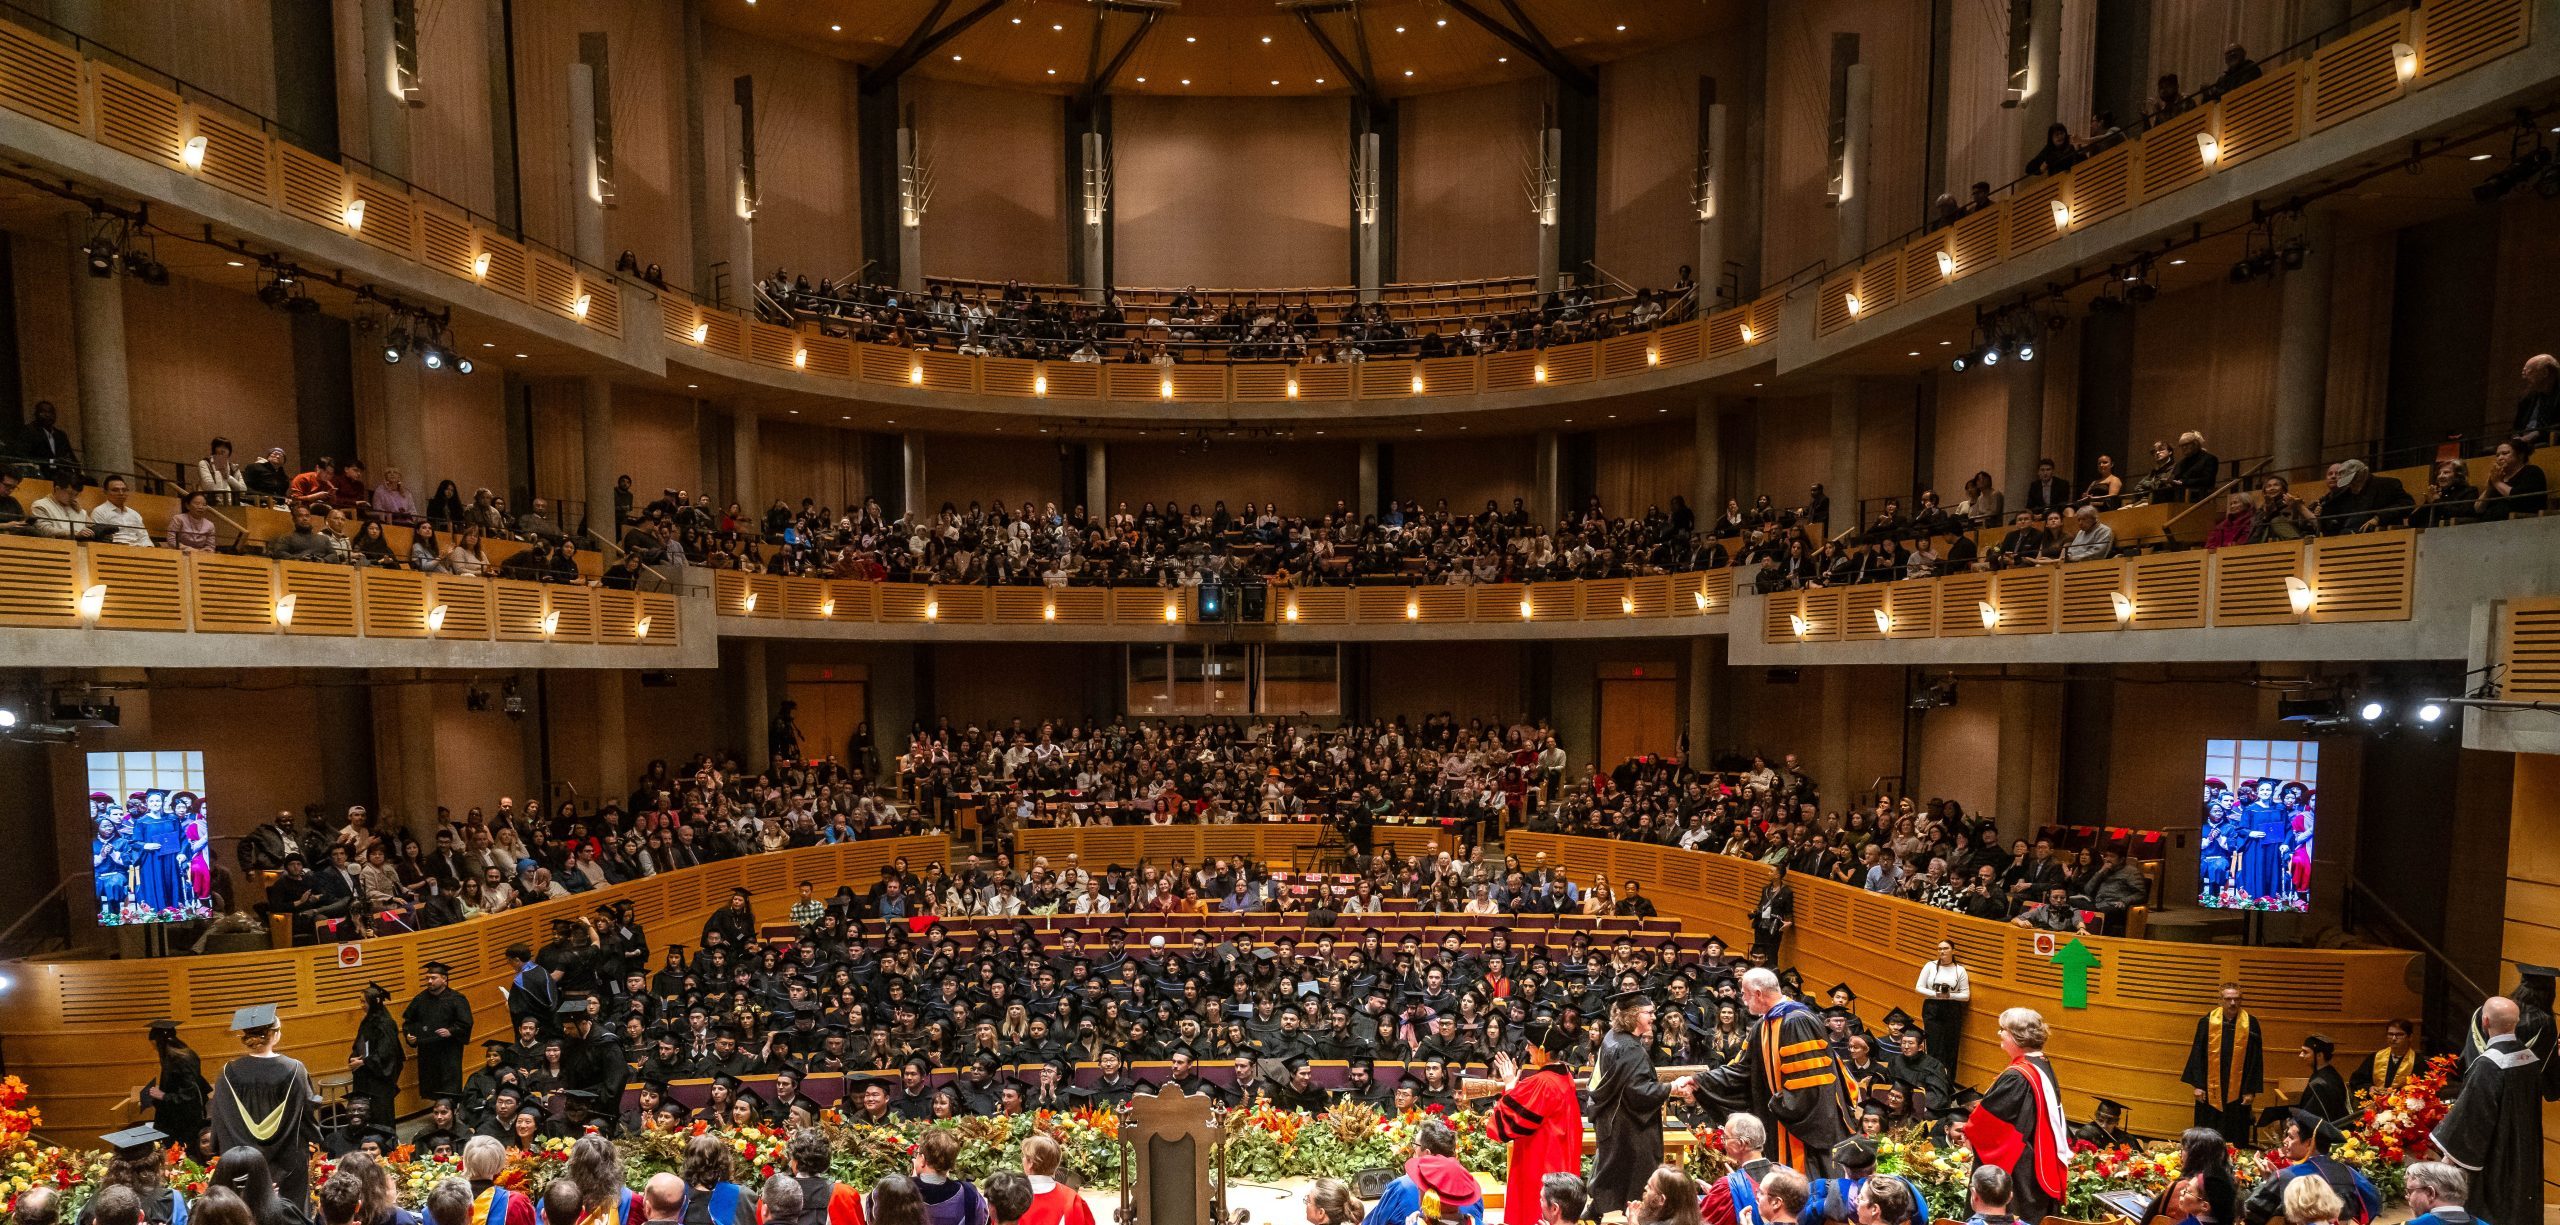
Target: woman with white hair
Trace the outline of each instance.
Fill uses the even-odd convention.
[[[2022,1220],[2038,1221],[2059,1211],[2066,1185],[2068,1127],[2062,1111],[2058,1083],[2043,1053],[2049,1032],[2041,1015],[2030,1008],[2010,1008],[1999,1015],[1998,1024],[2002,1047],[2010,1060],[1964,1125],[1965,1136],[1980,1163],[2003,1168],[2010,1176],[2013,1215]]]

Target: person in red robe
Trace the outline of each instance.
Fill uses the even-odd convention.
[[[2043,1053],[2049,1030],[2040,1015],[2032,1009],[2012,1008],[2002,1013],[1998,1023],[2003,1049],[2011,1059],[1963,1125],[1964,1136],[1980,1163],[2000,1167],[2010,1175],[2012,1214],[2020,1221],[2039,1221],[2058,1212],[2065,1194],[2067,1130],[2055,1077]]]
[[[1487,1117],[1487,1137],[1511,1145],[1505,1189],[1504,1213],[1508,1219],[1533,1220],[1540,1209],[1543,1179],[1550,1173],[1581,1174],[1584,1127],[1572,1066],[1558,1057],[1574,1043],[1574,1030],[1552,1022],[1530,1025],[1525,1035],[1530,1066],[1524,1072],[1505,1053],[1494,1056],[1494,1071],[1507,1087]]]

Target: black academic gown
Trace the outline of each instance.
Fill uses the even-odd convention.
[[[2246,1143],[2252,1124],[2246,1101],[2263,1090],[2263,1035],[2256,1018],[2243,1009],[2227,1019],[2218,1006],[2199,1019],[2182,1082],[2190,1087],[2206,1090],[2205,1098],[2195,1104],[2196,1125],[2218,1129],[2228,1141]]]
[[[372,1102],[371,1120],[397,1120],[396,1100],[400,1076],[408,1060],[398,1029],[386,1007],[374,1006],[368,1008],[350,1049],[353,1079],[352,1092]]]
[[[401,1032],[415,1047],[419,1061],[419,1085],[421,1096],[430,1099],[460,1095],[464,1083],[463,1060],[473,1035],[473,1013],[464,995],[448,987],[440,991],[421,991],[404,1010]],[[446,1037],[437,1037],[438,1029],[449,1031]]]
[[[193,1151],[205,1121],[209,1085],[202,1075],[200,1057],[183,1043],[173,1043],[160,1052],[160,1071],[155,1083],[161,1095],[154,1109],[153,1125],[181,1145]]]
[[[2542,1060],[2512,1034],[2489,1041],[2466,1069],[2457,1099],[2431,1137],[2447,1158],[2465,1171],[2471,1181],[2466,1206],[2492,1223],[2540,1221],[2543,1166],[2541,1099]]]
[[[226,1065],[212,1093],[211,1121],[217,1152],[244,1144],[259,1149],[269,1162],[279,1198],[299,1211],[307,1211],[309,1199],[309,1146],[317,1137],[311,1110],[316,1100],[309,1073],[301,1061],[279,1054],[263,1056],[243,1055]]]
[[[1642,1198],[1646,1182],[1663,1160],[1662,1112],[1670,1090],[1657,1079],[1643,1041],[1613,1028],[1605,1038],[1597,1055],[1588,1115],[1598,1143],[1589,1187],[1591,1194],[1590,1215],[1595,1217],[1621,1209]]]

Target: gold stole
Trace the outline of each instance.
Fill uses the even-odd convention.
[[[2236,1099],[2231,1083],[2236,1062],[2245,1073],[2246,1047],[2254,1029],[2254,1018],[2244,1010],[2239,1011],[2229,1048],[2225,1046],[2225,1010],[2218,1005],[2208,1015],[2208,1066],[2207,1071],[2209,1104],[2219,1108]]]

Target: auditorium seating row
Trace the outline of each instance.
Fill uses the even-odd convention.
[[[1762,641],[1776,645],[2137,630],[2405,621],[2413,614],[2417,531],[2402,530],[2174,552],[1771,594],[1763,605]]]
[[[798,1092],[822,1107],[833,1106],[848,1096],[848,1084],[856,1079],[877,1078],[896,1085],[902,1069],[886,1068],[805,1076],[799,1083]],[[668,1097],[692,1110],[708,1104],[712,1078],[686,1078],[668,1082]],[[1422,1080],[1423,1064],[1380,1060],[1372,1065],[1376,1083],[1390,1094],[1403,1079]],[[1347,1060],[1309,1060],[1313,1086],[1328,1090],[1341,1089],[1350,1080]],[[1194,1062],[1200,1080],[1223,1089],[1233,1087],[1235,1078],[1232,1060],[1211,1059]],[[1126,1063],[1129,1074],[1151,1087],[1169,1075],[1170,1061],[1146,1060]],[[998,1085],[1010,1081],[1027,1086],[1037,1085],[1042,1065],[1027,1063],[1000,1067],[996,1073]],[[774,1100],[775,1074],[768,1073],[737,1078],[744,1087],[768,1104]],[[1077,1062],[1067,1083],[1072,1087],[1091,1088],[1102,1075],[1097,1063]],[[960,1080],[960,1068],[935,1068],[928,1075],[928,1088],[938,1088]],[[1453,1091],[1461,1073],[1482,1074],[1489,1070],[1482,1064],[1449,1067]],[[637,1109],[639,1084],[625,1086],[621,1109]]]
[[[1330,323],[1362,303],[1362,291],[1352,286],[1264,288],[1230,288],[1113,286],[1111,294],[1132,310],[1168,308],[1175,297],[1188,292],[1213,311],[1258,304],[1311,305]],[[1508,277],[1436,282],[1398,282],[1379,286],[1373,300],[1392,309],[1422,305],[1433,310],[1454,306],[1464,313],[1513,310],[1539,301],[1535,274]],[[927,287],[939,286],[954,296],[1000,298],[1008,281],[928,276]],[[1019,288],[1052,302],[1080,300],[1083,286],[1056,283],[1017,283]]]
[[[960,949],[973,949],[978,942],[1027,928],[1045,942],[1054,943],[1071,931],[1090,948],[1097,948],[1113,928],[1123,931],[1133,949],[1142,949],[1152,936],[1163,935],[1170,947],[1185,948],[1193,932],[1203,932],[1212,940],[1268,944],[1284,937],[1309,945],[1328,934],[1338,941],[1337,951],[1357,944],[1368,929],[1378,930],[1391,945],[1410,934],[1431,945],[1453,932],[1472,941],[1483,938],[1497,927],[1509,930],[1517,945],[1563,945],[1577,933],[1589,935],[1595,947],[1604,948],[1624,934],[1650,949],[1669,943],[1693,953],[1703,950],[1710,932],[1685,932],[1679,919],[1581,915],[1466,915],[1408,909],[1377,915],[1345,915],[1335,924],[1312,923],[1303,913],[1176,915],[1132,914],[913,917],[906,921],[911,935],[939,926]],[[760,922],[759,939],[785,944],[795,939],[799,928],[787,920]],[[878,945],[881,935],[873,927],[866,941]]]
[[[196,552],[19,536],[0,536],[0,627],[314,636],[672,647],[682,642],[678,599],[673,594],[270,559],[263,556]]]

